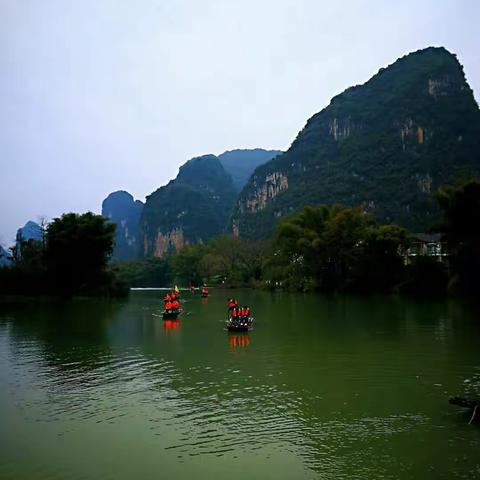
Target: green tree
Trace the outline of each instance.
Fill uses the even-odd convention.
[[[478,213],[480,209],[480,181],[476,179],[471,179],[453,186],[446,186],[440,189],[436,196],[444,216],[444,221],[437,229],[441,232],[448,245],[451,255],[450,263],[451,277],[449,288],[450,293],[476,295],[480,293],[479,283],[480,273],[480,217]]]
[[[405,281],[401,286],[401,292],[418,297],[442,297],[447,293],[448,277],[446,264],[426,255],[419,255],[413,259],[410,265],[406,266]]]
[[[247,241],[229,235],[223,235],[212,238],[207,244],[187,245],[171,258],[172,269],[177,280],[182,283],[198,285],[203,282],[212,283],[221,283],[228,286],[248,285],[262,277],[262,271],[263,259],[268,248],[267,242]]]
[[[341,290],[349,288],[355,279],[355,271],[364,254],[365,242],[368,232],[374,225],[372,217],[366,214],[360,207],[350,208],[343,208],[333,207],[330,217],[326,223],[325,230],[319,243],[322,274],[321,278],[322,282],[321,286],[325,290]]]
[[[214,238],[208,242],[208,247],[217,266],[216,274],[221,276],[228,285],[244,285],[248,284],[253,280],[259,280],[261,276],[261,272],[263,259],[262,259],[265,248],[265,242],[252,241],[244,240],[233,236],[223,235]]]
[[[162,259],[155,257],[137,261],[123,261],[114,263],[112,267],[118,275],[120,281],[130,287],[162,287],[170,285],[173,279],[171,264],[170,259]]]
[[[172,259],[172,268],[176,280],[186,285],[197,285],[202,284],[205,272],[202,269],[202,260],[204,256],[208,251],[204,245],[197,244],[184,246]]]
[[[273,245],[273,254],[265,263],[264,268],[268,278],[274,284],[280,283],[288,288],[304,290],[315,278],[319,279],[322,266],[321,252],[323,245],[323,237],[327,222],[337,207],[328,207],[323,205],[318,207],[308,206],[304,207],[299,213],[289,217],[279,224]]]
[[[338,290],[376,290],[389,288],[400,279],[403,268],[401,249],[405,245],[406,231],[394,225],[377,226],[370,215],[366,214],[361,208],[343,208],[337,205],[329,206],[307,206],[298,213],[284,220],[278,227],[272,254],[265,263],[266,278],[275,284],[280,282],[289,288],[305,289],[314,288],[327,291]]]
[[[355,274],[355,290],[388,291],[393,287],[401,283],[405,269],[403,259],[403,255],[408,245],[407,235],[407,231],[403,228],[396,225],[376,225],[366,230],[363,245],[363,250],[360,255]]]
[[[69,295],[76,293],[90,293],[101,292],[114,281],[112,273],[108,269],[108,262],[113,250],[115,226],[102,216],[90,212],[83,214],[67,213],[53,220],[47,227],[45,256],[48,273],[56,291]]]

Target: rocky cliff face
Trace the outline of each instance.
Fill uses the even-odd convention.
[[[236,192],[231,179],[216,156],[212,155],[204,155],[190,160],[180,168],[178,177],[148,196],[142,215],[143,255],[162,257],[171,252],[176,251],[186,244],[201,243],[213,236],[224,232],[236,196]]]
[[[438,212],[432,193],[441,185],[459,177],[480,173],[480,112],[457,58],[443,48],[428,48],[405,56],[386,68],[381,70],[364,85],[353,87],[333,98],[329,106],[310,118],[287,152],[257,168],[241,193],[232,217],[233,233],[251,237],[264,237],[271,234],[275,220],[308,204],[325,204],[362,205],[382,222],[394,222],[416,231],[424,231],[436,221]]]
[[[266,150],[258,148],[256,149],[238,149],[224,152],[224,153],[218,156],[218,158],[226,171],[232,178],[234,186],[239,193],[247,182],[250,176],[257,167],[263,164],[284,152],[277,150]]]
[[[135,201],[132,195],[125,191],[118,191],[110,194],[102,203],[102,215],[108,218],[116,225],[115,246],[112,258],[115,260],[125,260],[137,258],[140,254],[141,250],[140,221],[143,208],[143,203],[138,200]]]

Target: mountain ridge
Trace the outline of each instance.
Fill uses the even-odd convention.
[[[141,222],[143,242],[143,256],[152,256],[162,257],[190,243],[201,243],[213,236],[224,232],[236,194],[231,179],[216,156],[210,154],[193,158],[180,167],[177,177],[147,196]]]
[[[115,245],[112,257],[113,260],[130,260],[138,257],[139,253],[140,230],[139,229],[140,219],[144,204],[139,200],[135,200],[131,194],[124,190],[119,190],[109,194],[102,202],[102,215],[111,221],[116,224],[115,241]]]
[[[258,149],[238,149],[227,151],[219,155],[208,154],[192,158],[180,167],[177,176],[148,196],[142,216],[141,225],[143,244],[142,255],[162,257],[172,252],[178,251],[186,244],[203,243],[212,237],[227,232],[230,215],[239,191],[255,167],[277,155],[279,151]]]
[[[257,166],[265,163],[283,152],[279,150],[267,150],[259,148],[253,149],[238,149],[228,150],[217,156],[220,161],[227,172],[232,178],[233,183],[239,193]]]
[[[406,55],[379,71],[363,84],[354,86],[333,97],[329,104],[310,118],[285,153],[258,167],[254,172],[240,194],[231,219],[231,227],[234,233],[248,237],[264,238],[271,234],[275,221],[307,204],[338,203],[348,206],[362,205],[382,222],[394,222],[415,230],[425,231],[439,214],[431,195],[440,185],[457,177],[471,175],[480,170],[480,113],[471,89],[466,81],[462,67],[455,56],[442,47],[429,47]]]

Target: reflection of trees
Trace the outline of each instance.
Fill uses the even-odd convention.
[[[440,333],[444,335],[455,348],[464,351],[465,360],[465,364],[470,365],[478,365],[478,340],[480,337],[480,323],[478,320],[480,317],[480,303],[453,301],[448,302],[448,317],[444,320],[442,330]],[[462,395],[476,399],[480,398],[480,372],[478,367],[465,373],[463,384],[458,387],[458,391],[451,393]]]
[[[11,311],[12,319],[9,325],[10,329],[9,333],[10,347],[14,355],[22,356],[22,348],[32,339],[40,349],[42,357],[48,366],[53,366],[60,370],[68,370],[73,369],[88,370],[103,366],[110,353],[107,334],[110,325],[124,306],[123,302],[117,302],[94,299],[81,300],[50,303],[32,303],[17,305]],[[11,312],[7,309],[7,315]]]

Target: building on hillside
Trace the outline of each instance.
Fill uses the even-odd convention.
[[[432,257],[441,262],[445,261],[448,254],[446,243],[442,239],[441,234],[414,233],[409,236],[409,246],[404,255],[404,261],[406,265],[410,264],[415,257],[422,256],[427,256]]]

